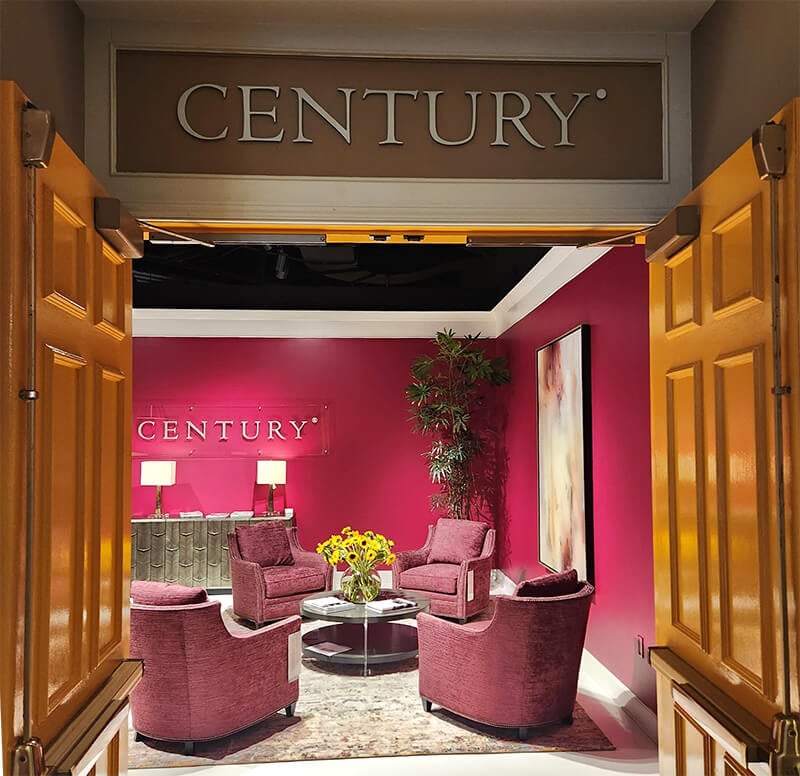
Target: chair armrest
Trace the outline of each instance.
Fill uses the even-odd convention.
[[[308,567],[316,569],[324,574],[326,582],[326,589],[331,589],[332,585],[333,569],[327,560],[321,555],[315,552],[306,550],[300,545],[296,527],[287,528],[287,533],[294,564],[301,567]]]
[[[467,576],[469,571],[473,572],[474,590],[477,596],[478,591],[484,589],[478,585],[487,582],[486,589],[488,594],[488,584],[490,581],[492,566],[492,557],[481,557],[461,561],[458,579],[459,589],[463,585],[466,590]]]
[[[492,556],[484,556],[461,561],[457,582],[456,598],[457,602],[457,616],[461,619],[465,619],[482,610],[488,605],[490,596],[492,561]],[[468,580],[470,572],[473,577],[473,596],[472,600],[467,600]]]
[[[261,612],[263,601],[266,595],[263,572],[259,564],[234,557],[231,553],[229,557],[234,612],[256,622],[262,622]]]
[[[400,588],[399,575],[406,570],[418,566],[424,565],[427,561],[433,537],[434,526],[429,525],[425,543],[421,548],[396,552],[396,558],[392,568],[392,583],[394,588]]]
[[[299,615],[292,615],[279,621],[273,622],[254,631],[235,631],[227,630],[231,638],[254,645],[254,649],[263,649],[260,640],[269,640],[283,637],[287,638],[292,633],[299,632],[302,620]]]
[[[258,703],[257,699],[265,693],[275,692],[280,693],[291,685],[297,686],[296,682],[289,683],[289,639],[291,635],[300,631],[301,619],[298,615],[293,615],[252,632],[243,633],[227,631],[227,638],[221,638],[208,652],[216,651],[216,664],[225,667],[225,674],[228,678],[230,695],[243,703]]]
[[[461,562],[461,571],[473,570],[477,574],[479,570],[485,569],[489,572],[491,572],[492,566],[492,556],[487,556],[485,557],[481,557],[465,560]]]
[[[424,565],[426,563],[429,551],[426,547],[420,549],[403,551],[396,553],[396,558],[393,567],[399,573],[413,567]]]
[[[403,551],[396,553],[395,562],[391,565],[392,575],[392,587],[396,589],[403,588],[400,579],[400,574],[406,570],[413,567],[425,565],[429,551],[427,546],[420,549]]]
[[[486,633],[493,624],[494,619],[479,620],[462,624],[424,612],[417,615],[418,636],[421,650],[424,642],[427,648],[435,644],[443,648],[442,652],[446,652],[443,645],[447,645],[447,649],[458,647],[458,649],[469,649],[468,645],[474,645],[480,640],[486,637]],[[462,652],[454,653],[450,653],[464,656]]]

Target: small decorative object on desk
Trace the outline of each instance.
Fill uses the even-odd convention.
[[[366,607],[371,610],[378,612],[388,612],[403,609],[412,608],[417,605],[415,602],[404,598],[396,597],[387,599],[375,600],[367,603]]]
[[[325,557],[333,567],[340,561],[347,563],[341,582],[342,593],[347,600],[359,603],[372,602],[378,595],[381,584],[377,566],[381,564],[391,565],[395,560],[395,554],[392,549],[394,542],[381,535],[368,530],[362,534],[347,525],[339,534],[335,534],[317,546],[317,552]]]

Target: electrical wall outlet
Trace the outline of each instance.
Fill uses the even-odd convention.
[[[637,656],[642,659],[646,659],[646,650],[643,636],[637,634],[636,639],[636,645],[635,647]]]

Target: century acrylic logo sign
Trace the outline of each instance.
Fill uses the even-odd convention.
[[[322,402],[307,405],[235,407],[218,407],[191,405],[150,405],[136,408],[134,414],[134,451],[146,455],[169,455],[173,457],[226,457],[230,455],[250,456],[277,455],[297,456],[328,454],[328,406]]]
[[[305,119],[308,112],[313,113],[332,129],[349,145],[359,128],[351,126],[352,100],[375,101],[381,112],[383,133],[373,138],[377,146],[403,146],[405,141],[398,134],[398,116],[408,104],[419,100],[427,103],[427,132],[432,141],[441,146],[464,146],[475,138],[478,125],[479,101],[488,100],[492,102],[493,138],[489,146],[508,147],[507,131],[513,131],[528,145],[540,149],[548,147],[537,139],[531,126],[533,108],[538,106],[537,113],[558,122],[558,139],[551,147],[571,147],[576,144],[570,140],[570,121],[587,99],[605,100],[608,95],[606,88],[598,88],[591,92],[576,92],[560,95],[553,91],[535,91],[532,96],[516,89],[485,92],[465,89],[463,131],[460,137],[443,137],[439,128],[439,98],[446,93],[442,90],[388,89],[337,87],[335,101],[331,100],[326,107],[304,88],[293,86],[288,88],[293,95],[293,109],[296,119],[294,136],[290,138],[292,143],[314,143],[314,138],[307,133]],[[196,83],[185,89],[178,98],[176,108],[178,123],[186,134],[201,141],[217,141],[228,139],[230,127],[223,120],[215,134],[205,134],[192,125],[189,116],[190,101],[199,91],[218,93],[221,103],[235,99],[241,110],[241,135],[235,139],[239,142],[281,143],[288,138],[276,104],[281,95],[281,87],[274,85],[226,85],[215,83]],[[254,129],[254,117],[260,120],[262,129],[260,133]],[[256,97],[259,103],[259,109],[253,108]],[[263,128],[267,122],[270,130]]]

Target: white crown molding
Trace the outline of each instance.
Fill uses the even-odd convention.
[[[441,329],[451,329],[459,336],[480,332],[485,338],[496,338],[552,296],[561,288],[607,253],[610,248],[552,247],[514,289],[490,312],[396,312],[237,310],[213,310],[133,309],[133,337],[231,337],[254,338],[299,338],[430,339]]]
[[[458,336],[481,331],[488,336],[494,336],[491,313],[485,312],[367,312],[337,311],[211,310],[135,309],[133,313],[133,337],[231,337],[254,338],[301,338],[430,339],[441,329],[453,329]]]
[[[560,289],[607,253],[611,249],[607,247],[589,248],[579,248],[568,246],[558,246],[550,249],[522,280],[491,310],[495,329],[495,336],[499,336],[542,304]]]

